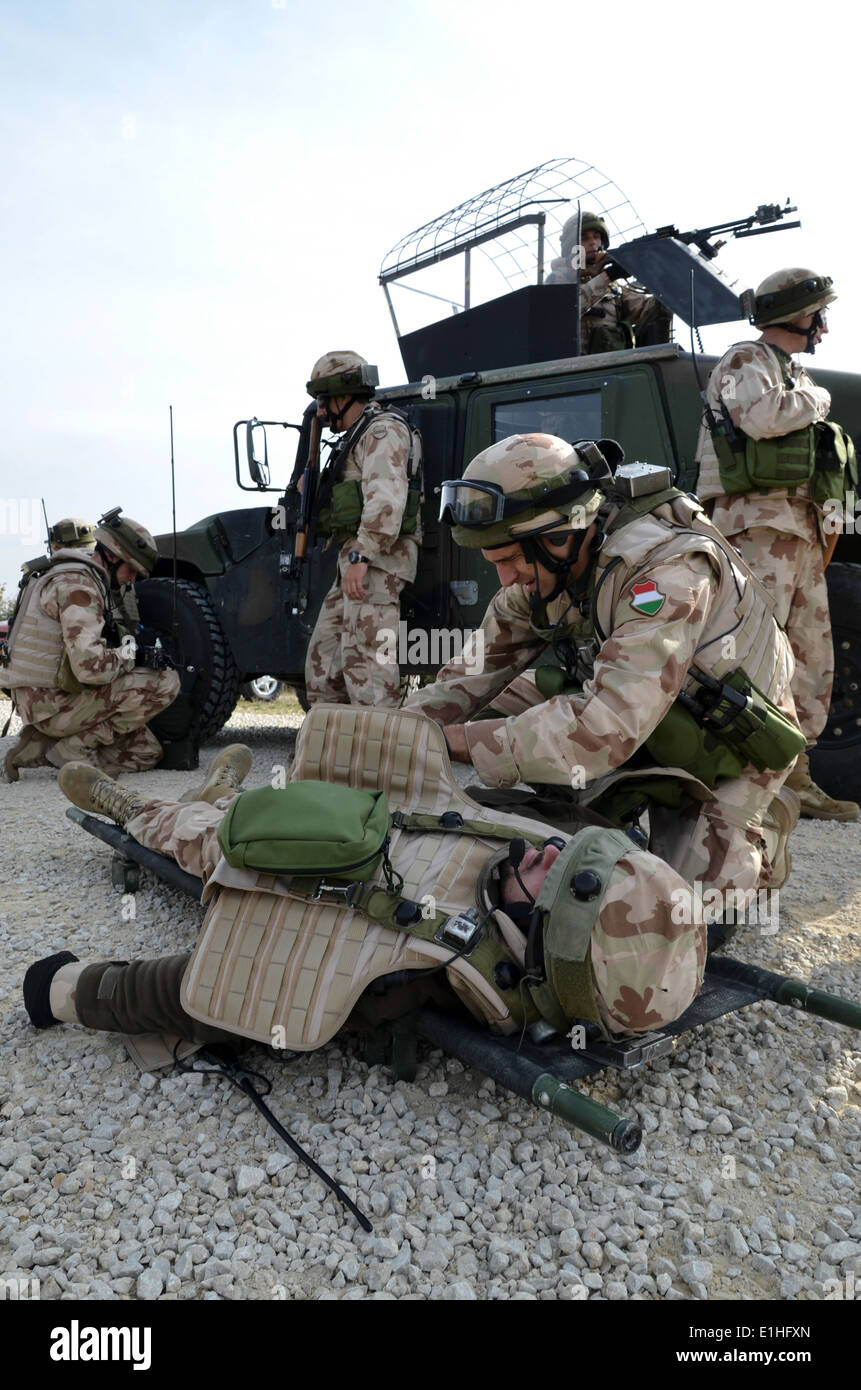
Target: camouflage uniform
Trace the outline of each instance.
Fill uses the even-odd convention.
[[[792,497],[786,488],[728,496],[724,495],[714,445],[706,423],[702,423],[697,452],[699,467],[698,496],[708,504],[714,524],[736,547],[776,601],[775,616],[788,635],[796,660],[793,693],[800,724],[810,746],[815,743],[827,720],[834,672],[834,659],[823,558],[822,513],[812,499],[812,484],[800,484]],[[760,341],[735,343],[712,371],[707,390],[708,403],[719,419],[720,400],[725,404],[734,426],[755,439],[779,437],[827,418],[831,402],[830,393],[814,383],[804,368],[780,349]],[[791,390],[784,381],[782,364],[796,383]]]
[[[250,1003],[246,988],[264,983],[263,999],[282,1001],[290,989],[299,989],[304,1001],[302,1037],[288,1036],[287,1045],[305,1051],[326,1041],[349,1012],[349,1027],[367,1022],[366,1008],[395,1018],[429,995],[451,1009],[455,993],[468,1002],[460,975],[447,970],[447,983],[437,970],[406,991],[397,984],[384,995],[330,1015],[326,994],[336,975],[358,969],[362,980],[405,967],[450,962],[451,950],[359,919],[360,914],[345,907],[311,906],[291,894],[289,881],[230,869],[222,859],[216,830],[235,793],[208,805],[146,800],[124,791],[133,813],[125,828],[141,844],[170,856],[185,870],[204,879],[207,911],[194,964],[187,954],[151,961],[70,967],[68,1001],[52,992],[54,1016],[128,1034],[160,1030],[198,1043],[236,1035],[271,1038],[271,1011]],[[599,1018],[610,1034],[646,1030],[678,1018],[698,992],[705,964],[706,936],[702,919],[680,921],[674,909],[685,889],[682,879],[659,860],[620,838],[622,852],[610,874],[590,940],[591,970]],[[461,794],[446,763],[440,732],[428,721],[394,711],[355,711],[356,726],[347,726],[341,710],[318,708],[308,718],[296,755],[300,778],[356,784],[370,772],[357,766],[366,757],[394,806],[396,792],[411,805],[410,784],[423,786],[424,804],[483,814]],[[499,840],[394,830],[390,848],[392,868],[403,875],[411,899],[431,891],[446,913],[474,905],[480,873],[499,852]],[[469,1009],[503,1034],[519,1031],[505,1004],[485,989],[477,1003],[473,992]],[[525,938],[508,917],[487,932],[501,931],[513,959],[523,965]],[[199,1005],[199,995],[228,997],[231,1024],[221,1033],[209,1015],[219,1009]],[[487,818],[508,824],[515,836],[524,825],[537,837],[552,830],[514,816]],[[370,958],[379,954],[384,968],[368,970]],[[351,738],[354,755],[344,762],[344,743]],[[217,963],[208,942],[216,937]]]
[[[519,781],[587,789],[615,770],[625,767],[661,722],[683,688],[690,692],[688,669],[692,664],[721,679],[743,658],[722,660],[720,640],[734,625],[728,614],[742,592],[752,621],[761,626],[758,675],[748,674],[792,721],[796,717],[789,685],[793,664],[787,641],[769,615],[768,600],[742,565],[730,566],[720,541],[697,504],[682,496],[610,534],[598,553],[585,605],[576,604],[567,590],[545,605],[546,622],[534,617],[526,590],[519,583],[500,590],[491,602],[482,624],[484,661],[481,673],[454,661],[440,671],[435,681],[410,697],[404,708],[419,709],[443,725],[463,723],[470,759],[485,784],[509,788]],[[738,778],[723,778],[707,801],[685,800],[682,812],[650,807],[651,848],[691,883],[698,880],[712,888],[748,890],[771,877],[760,823],[787,771],[759,773],[749,764]],[[543,700],[536,688],[531,709],[529,683],[519,680],[507,706],[524,712],[466,723],[561,638],[579,642],[578,693]],[[514,441],[502,441],[473,461],[465,477],[486,457],[485,480],[494,472],[507,493],[534,486],[543,476],[525,462],[506,464],[505,450]],[[547,435],[513,437],[534,446],[571,447]],[[601,630],[597,637],[590,606],[598,593]],[[598,513],[594,493],[585,525]],[[639,606],[652,594],[652,606]]]
[[[14,691],[16,710],[24,722],[55,742],[47,756],[56,767],[73,760],[94,761],[107,772],[142,771],[154,767],[162,757],[162,746],[145,724],[172,703],[179,691],[179,677],[175,672],[135,669],[135,654],[123,655],[121,649],[108,647],[102,635],[105,618],[107,575],[104,590],[89,568],[81,567],[80,571],[60,573],[44,585],[39,606],[47,618],[59,623],[71,672],[84,689],[75,695],[56,688],[18,686]]]
[[[408,493],[407,464],[410,442],[410,428],[397,417],[383,411],[376,402],[371,402],[345,438],[346,459],[341,477],[344,482],[360,481],[363,498],[361,523],[356,537],[343,542],[338,555],[338,574],[320,610],[306,657],[306,688],[309,702],[348,703],[359,705],[396,705],[400,698],[400,674],[397,664],[376,660],[381,651],[377,634],[384,630],[398,633],[401,589],[416,577],[421,528],[412,536],[398,536]],[[360,602],[346,597],[341,586],[341,576],[349,564],[348,555],[354,549],[367,559],[364,597]],[[380,417],[364,429],[356,446],[350,448],[350,433],[360,429],[368,413]],[[416,435],[412,468],[415,472],[421,462],[420,441]]]
[[[601,345],[591,346],[596,334],[603,329],[614,330],[618,324],[632,330],[633,340],[628,346],[635,346],[637,332],[653,325],[658,329],[660,339],[669,341],[671,316],[664,306],[653,296],[634,285],[621,285],[609,281],[603,271],[595,275],[587,266],[579,271],[581,290],[581,350],[583,354],[605,350]],[[551,262],[551,271],[544,283],[548,285],[575,284],[577,275],[569,259],[557,258]]]

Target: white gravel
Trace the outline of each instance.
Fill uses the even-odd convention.
[[[861,1295],[861,1094],[855,1074],[857,1034],[770,1004],[759,1004],[681,1039],[674,1055],[629,1078],[606,1072],[580,1085],[589,1094],[641,1119],[646,1136],[639,1154],[622,1160],[438,1052],[423,1048],[415,1084],[396,1083],[385,1068],[367,1069],[351,1039],[279,1064],[254,1053],[274,1083],[272,1106],[294,1136],[341,1181],[374,1220],[369,1237],[271,1133],[249,1103],[224,1081],[178,1075],[141,1076],[115,1038],[65,1026],[37,1034],[23,1011],[20,982],[30,961],[66,946],[83,958],[154,956],[192,947],[201,916],[196,904],[145,874],[133,904],[110,886],[111,851],[67,821],[53,772],[41,769],[0,787],[2,845],[0,1007],[0,1278],[38,1279],[43,1299],[683,1299],[822,1299],[851,1273]],[[769,938],[748,928],[733,953],[860,998],[859,935],[861,826],[802,822],[793,840],[794,873],[781,894],[780,931]],[[261,705],[242,704],[214,746],[242,739],[255,749],[251,784],[288,759],[296,732]],[[166,796],[184,789],[195,774],[153,772],[134,781]]]

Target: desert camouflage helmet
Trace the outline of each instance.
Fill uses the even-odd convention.
[[[310,396],[330,395],[373,396],[379,381],[378,369],[352,350],[326,352],[314,365],[306,388]]]
[[[809,268],[793,267],[780,270],[768,276],[756,289],[754,311],[751,321],[760,328],[791,321],[823,309],[836,299],[831,278],[821,276]]]
[[[590,230],[598,230],[601,236],[602,246],[605,251],[609,249],[610,239],[606,224],[598,215],[592,212],[582,212],[580,220],[580,236]],[[569,257],[574,247],[577,236],[577,214],[573,214],[564,224],[561,235],[561,252],[563,257]]]
[[[455,544],[468,548],[493,549],[515,543],[522,538],[550,532],[573,532],[587,529],[595,519],[606,495],[601,489],[612,481],[612,470],[624,456],[615,441],[580,441],[575,447],[556,436],[538,433],[511,436],[486,448],[471,461],[461,479],[442,483],[440,519],[450,523]]]
[[[92,550],[96,543],[95,528],[91,523],[80,518],[68,517],[55,522],[49,529],[48,538],[51,550],[78,548],[88,550]]]
[[[139,523],[130,518],[121,516],[121,507],[116,507],[102,516],[95,530],[95,540],[144,575],[150,575],[158,558],[158,550],[152,534]]]

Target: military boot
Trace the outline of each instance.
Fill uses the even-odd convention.
[[[123,827],[147,804],[147,798],[120,785],[102,771],[85,762],[69,762],[61,768],[58,779],[60,788],[66,797],[81,809],[106,815]]]
[[[19,778],[19,767],[38,767],[51,765],[45,753],[52,746],[53,740],[37,731],[33,725],[24,724],[17,741],[5,756],[5,771],[8,782],[17,782]]]
[[[762,828],[766,843],[768,856],[772,869],[772,874],[767,885],[769,889],[781,888],[789,877],[792,862],[788,846],[789,837],[797,824],[801,811],[801,800],[795,792],[784,785],[773,799],[762,818]]]
[[[801,803],[801,816],[807,818],[848,822],[858,820],[860,806],[856,802],[839,800],[831,797],[814,783],[810,775],[809,756],[806,752],[799,755],[795,767],[786,780],[785,787],[797,793]]]
[[[179,798],[181,802],[205,801],[213,805],[219,798],[238,790],[250,770],[253,760],[252,750],[245,745],[235,743],[220,751],[215,757],[208,768],[204,782],[191,789]]]

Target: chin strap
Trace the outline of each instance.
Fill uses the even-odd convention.
[[[823,327],[823,321],[821,311],[815,311],[812,322],[808,329],[804,329],[793,323],[785,323],[769,324],[768,328],[775,328],[805,338],[806,344],[801,350],[813,355],[816,347],[815,333]]]
[[[543,536],[517,538],[527,562],[532,564],[535,581],[535,593],[529,597],[530,609],[534,612],[560,595],[570,587],[568,577],[570,570],[578,561],[588,530],[575,532],[576,539],[574,548],[570,556],[561,559],[551,554],[546,547]],[[553,588],[545,597],[541,595],[538,568],[539,562],[543,568],[556,576]],[[600,514],[597,520],[598,528],[591,542],[590,550],[593,555],[603,545],[604,537]],[[575,584],[575,593],[579,585],[581,593],[589,572],[589,567]]]
[[[123,562],[120,558],[111,562],[108,558],[108,553],[102,542],[97,542],[95,549],[98,553],[108,574],[111,589],[119,589],[120,585],[118,584],[117,575],[118,568]]]
[[[343,428],[341,422],[344,416],[351,407],[359,399],[353,395],[346,398],[346,402],[341,410],[337,412],[333,409],[331,397],[327,397],[325,406],[327,419],[326,422],[328,426],[337,432],[340,433]]]

